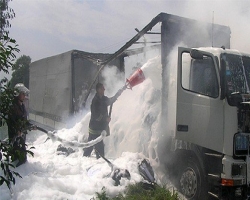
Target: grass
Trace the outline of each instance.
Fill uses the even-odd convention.
[[[105,188],[103,188],[101,193],[96,193],[96,198],[93,198],[93,200],[179,200],[178,194],[174,192],[175,193],[170,192],[169,190],[162,186],[154,185],[156,186],[150,186],[143,183],[138,183],[136,184],[127,186],[126,191],[125,189],[124,193],[119,193],[116,197],[112,198],[108,197],[106,193]]]

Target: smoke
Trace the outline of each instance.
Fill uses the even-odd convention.
[[[105,139],[105,149],[108,155],[116,157],[120,156],[122,152],[126,151],[135,152],[140,152],[148,154],[148,144],[150,141],[152,133],[151,132],[151,124],[155,121],[157,116],[159,112],[159,105],[156,103],[160,101],[158,97],[160,93],[159,89],[154,87],[152,79],[161,75],[156,73],[160,73],[159,66],[155,67],[156,63],[160,64],[160,57],[155,58],[146,63],[142,68],[146,69],[147,68],[146,72],[150,71],[150,66],[155,69],[155,72],[150,74],[149,75],[144,82],[140,84],[133,87],[132,90],[128,89],[125,90],[114,104],[110,123],[111,135]],[[121,78],[119,74],[117,74],[116,67],[111,67],[104,69],[102,74],[105,79],[104,83],[106,88],[105,94],[109,97],[115,93],[119,89],[124,86],[125,82],[121,81]]]
[[[250,2],[246,0],[237,1],[231,0],[226,1],[222,0],[216,1],[208,1],[205,0],[201,1],[185,1],[183,12],[178,11],[174,14],[185,17],[205,22],[223,25],[230,27],[231,31],[231,46],[230,48],[239,50],[245,52],[250,52],[249,40],[248,39],[250,30],[249,25],[249,19],[250,11],[249,13]]]
[[[105,95],[106,95],[110,96],[115,94],[119,89],[123,87],[125,83],[124,80],[124,73],[120,72],[116,66],[109,66],[105,68],[102,73],[102,77],[104,78],[104,82],[103,83],[105,87],[106,91],[105,90]]]
[[[161,108],[162,82],[162,72],[161,57],[159,51],[148,52],[146,54],[137,55],[129,57],[130,61],[125,64],[125,78],[129,78],[134,71],[140,66],[146,79],[141,83],[130,89],[125,90],[115,103],[114,103],[112,112],[110,125],[111,135],[104,139],[106,155],[109,157],[119,157],[125,151],[142,153],[150,158],[152,165],[162,171],[164,171],[162,166],[166,160],[166,156],[164,150],[167,140],[174,134],[175,128],[176,92],[177,62],[177,46],[187,46],[181,43],[174,47],[172,52],[168,56],[169,60],[167,74],[168,79],[163,81],[166,83],[165,88],[168,92],[167,106],[167,117],[163,123],[161,117],[162,112]],[[122,77],[124,74],[120,74],[115,66],[111,66],[104,69],[102,73],[104,80],[104,84],[106,89],[105,94],[109,97],[113,96],[117,90],[124,86],[125,82]],[[137,65],[139,61],[141,65]]]
[[[162,89],[161,88],[161,70],[162,72],[161,61],[160,56],[155,56],[157,57],[148,60],[141,68],[145,77],[148,78],[150,78],[152,82],[152,87],[153,87],[158,90]]]

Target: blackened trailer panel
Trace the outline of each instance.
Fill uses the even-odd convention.
[[[159,13],[156,17],[152,19],[150,23],[148,24],[132,38],[123,46],[101,64],[106,64],[113,60],[121,55],[126,56],[128,55],[126,50],[136,43],[145,34],[150,34],[151,30],[159,24],[165,27],[166,31],[161,31],[161,38],[167,38],[161,41],[162,48],[164,48],[163,56],[167,55],[174,46],[184,41],[187,47],[209,47],[207,46],[215,47],[219,47],[223,46],[226,48],[230,48],[230,43],[231,31],[228,26],[220,25],[212,23],[203,22],[192,19],[182,17],[165,13]],[[136,50],[133,54],[137,54]],[[168,50],[166,55],[166,50]]]
[[[73,65],[73,82],[72,80],[73,88],[73,97],[72,108],[73,112],[77,112],[81,109],[83,105],[83,101],[89,89],[89,87],[93,80],[89,77],[94,77],[95,75],[98,71],[98,65],[96,65],[92,62],[86,59],[82,58],[74,58]]]
[[[89,90],[93,91],[94,94],[95,90],[95,86],[97,82],[103,82],[103,78],[104,79],[101,72],[93,86],[93,88],[91,88],[91,84],[92,84],[95,76],[98,72],[100,66],[98,61],[102,61],[110,57],[110,54],[96,54],[74,52],[74,54],[72,64],[72,97],[73,102],[72,105],[72,111],[75,113],[82,109],[86,104],[85,100]],[[109,63],[109,66],[116,66],[118,69],[118,71],[124,72],[123,59],[119,57],[113,61]]]
[[[230,48],[230,41],[231,33],[230,28],[226,26],[203,22],[191,19],[181,17],[167,14],[162,15],[162,23],[165,23],[166,28],[164,32],[160,34],[167,34],[167,43],[163,43],[162,45],[165,45],[171,48],[178,44],[184,45],[191,48],[198,47],[220,47],[224,46],[226,48]]]

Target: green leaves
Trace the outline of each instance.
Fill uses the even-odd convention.
[[[29,69],[31,61],[31,58],[29,56],[23,55],[17,59],[12,68],[13,71],[11,81],[10,79],[10,83],[11,87],[13,87],[18,83],[23,83],[27,88],[29,85]]]
[[[10,159],[12,155],[13,149],[12,145],[9,144],[9,142],[4,142],[0,141],[0,152],[3,156],[4,158],[0,160],[0,165],[3,172],[4,176],[0,176],[0,186],[4,184],[4,183],[8,186],[9,190],[11,186],[11,183],[15,184],[15,176],[22,177],[16,172],[10,169],[13,168],[14,170],[14,166],[10,163]]]
[[[16,40],[9,38],[8,33],[5,33],[4,35],[0,37],[0,71],[2,71],[6,73],[8,73],[8,70],[12,68],[13,67],[13,63],[15,60],[16,56],[15,54],[19,52],[18,45],[16,42]]]
[[[117,196],[112,198],[107,195],[105,186],[104,188],[103,186],[101,193],[96,192],[96,198],[92,198],[91,200],[179,200],[178,193],[174,191],[173,192],[168,190],[166,186],[162,186],[156,185],[153,187],[146,186],[146,184],[141,182],[139,183],[131,184],[126,187],[125,191],[121,192]]]
[[[0,117],[3,121],[4,124],[8,119],[8,118],[12,104],[12,103],[14,96],[14,89],[12,89],[10,88],[8,83],[4,83],[6,82],[3,80],[1,81],[0,90]]]
[[[15,16],[14,10],[8,6],[8,4],[10,0],[1,0],[0,3],[0,10],[1,14],[0,19],[0,36],[3,35],[3,34],[9,32],[4,29],[9,28],[11,27],[10,20],[14,18]]]
[[[7,31],[4,29],[11,26],[9,20],[16,16],[13,9],[9,8],[8,5],[9,0],[5,0],[0,2],[0,13],[1,11],[0,21],[0,72],[9,73],[9,70],[13,68],[14,62],[16,57],[16,53],[20,51],[17,44],[15,39],[10,38]],[[13,171],[14,165],[11,163],[13,160],[15,152],[12,146],[9,141],[5,142],[0,140],[0,165],[2,172],[0,178],[0,186],[5,183],[10,190],[11,186],[11,183],[15,184],[15,176],[22,177],[18,173]],[[11,107],[14,96],[14,90],[10,88],[10,84],[8,82],[7,78],[3,78],[5,79],[0,80],[0,121],[7,122]]]

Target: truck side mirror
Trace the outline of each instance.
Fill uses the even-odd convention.
[[[203,58],[203,54],[199,51],[195,49],[192,49],[190,52],[190,54],[192,58],[202,60]]]

